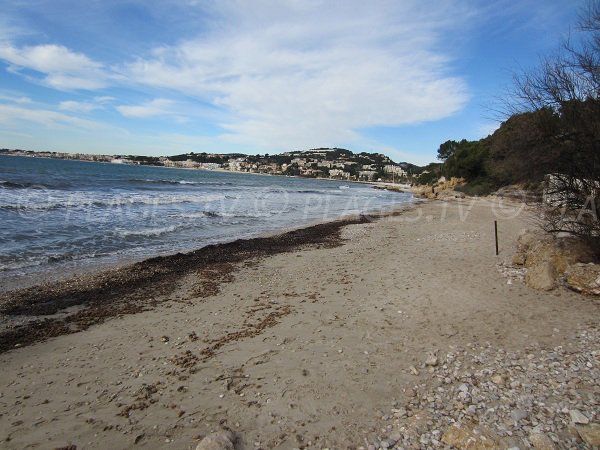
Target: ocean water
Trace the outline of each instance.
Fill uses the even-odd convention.
[[[0,286],[17,285],[47,275],[63,273],[166,254],[189,251],[214,243],[225,242],[351,214],[386,210],[411,201],[411,195],[373,189],[368,185],[333,181],[208,171],[7,156],[0,156]]]

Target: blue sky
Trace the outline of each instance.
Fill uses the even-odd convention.
[[[486,1],[464,0],[282,0],[135,0],[8,0],[0,5],[0,147],[90,153],[166,155],[188,152],[216,152],[269,153],[329,146],[385,153],[395,160],[423,164],[434,160],[439,144],[449,139],[479,139],[498,127],[497,100],[510,84],[513,69],[533,67],[540,55],[555,51],[561,38],[568,36],[583,1],[547,0],[508,0]]]

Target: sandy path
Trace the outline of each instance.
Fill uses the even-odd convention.
[[[153,310],[114,319],[81,333],[69,335],[0,355],[0,435],[2,448],[52,448],[73,444],[80,448],[194,448],[198,438],[224,424],[240,434],[240,448],[355,448],[369,431],[382,427],[381,415],[413,385],[427,381],[429,375],[425,370],[414,376],[409,367],[421,365],[430,351],[473,342],[487,342],[510,349],[534,342],[550,346],[561,344],[581,325],[597,322],[598,306],[591,300],[563,290],[552,293],[535,292],[516,280],[510,285],[498,269],[499,262],[510,259],[518,232],[532,219],[526,211],[515,217],[486,202],[466,200],[461,202],[431,202],[405,214],[344,228],[345,245],[333,248],[309,248],[240,264],[231,283],[222,284],[218,295],[195,299],[193,292],[198,280],[190,274],[175,288],[180,300],[163,303]],[[499,221],[501,257],[494,256],[493,219]]]

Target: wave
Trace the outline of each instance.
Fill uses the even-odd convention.
[[[303,193],[301,194],[307,193],[326,194],[334,194],[337,192],[329,190],[323,190],[309,189],[307,190],[298,190],[294,192],[299,193]]]
[[[72,184],[64,182],[51,183],[27,182],[18,182],[12,181],[0,180],[0,189],[13,190],[21,189],[38,190],[55,190],[66,189],[72,187]]]
[[[38,183],[18,182],[4,181],[0,181],[0,187],[6,189],[47,189],[46,186]]]
[[[170,226],[132,230],[117,230],[113,233],[116,235],[123,238],[136,237],[140,236],[143,237],[156,237],[165,234],[171,233],[179,229],[184,228],[183,226],[171,225]]]
[[[16,199],[16,202],[12,204],[0,204],[0,210],[17,211],[47,211],[56,209],[89,207],[106,208],[139,205],[166,205],[200,203],[208,203],[218,201],[224,199],[225,195],[215,194],[208,194],[206,195],[172,196],[166,197],[150,196],[142,197],[138,196],[132,197],[114,197],[103,199],[84,197],[77,198],[69,197],[57,200],[51,197],[47,199],[41,199],[36,202],[35,199],[29,200]]]
[[[198,181],[178,180],[156,179],[129,179],[128,182],[135,183],[163,184],[172,185],[197,185],[201,186],[208,185],[222,186],[227,185],[234,185],[230,182],[204,181]]]
[[[255,212],[247,211],[232,212],[216,211],[203,211],[169,215],[169,217],[177,219],[185,219],[208,218],[215,219],[219,218],[230,219],[244,219],[263,218],[267,218],[282,214],[289,213],[298,209],[295,207],[289,207],[281,211],[269,211],[263,212],[259,211]]]

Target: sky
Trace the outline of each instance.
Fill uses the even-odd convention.
[[[499,127],[498,100],[506,94],[515,71],[534,67],[540,56],[551,52],[572,32],[581,0],[273,0],[8,0],[0,4],[0,148],[110,154],[171,155],[190,152],[263,154],[323,147],[343,147],[351,150],[383,153],[395,160],[423,164],[434,161],[440,143],[450,139],[480,139]]]

